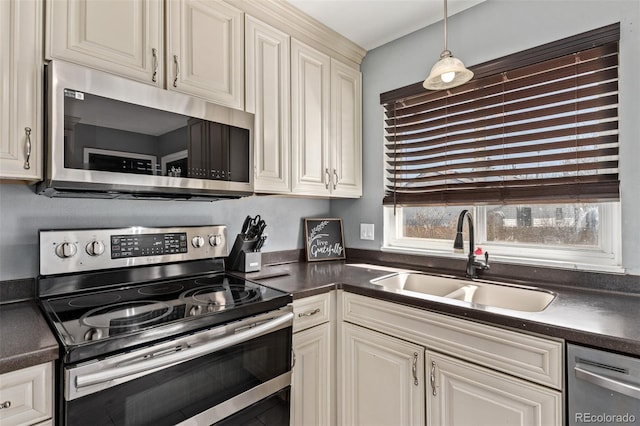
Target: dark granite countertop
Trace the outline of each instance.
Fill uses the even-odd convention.
[[[332,261],[312,263],[294,263],[264,267],[258,273],[237,274],[293,294],[294,300],[340,288],[354,293],[468,319],[563,339],[567,341],[632,355],[640,357],[640,294],[628,294],[542,285],[538,287],[558,293],[555,299],[543,312],[524,312],[473,305],[465,302],[429,296],[418,298],[387,291],[368,282],[372,279],[393,273],[383,267],[373,266],[353,266],[344,261]]]
[[[0,304],[0,374],[51,361],[57,359],[59,354],[59,346],[53,334],[49,328],[37,304],[33,301],[23,301],[14,303]]]
[[[463,302],[426,295],[418,298],[387,291],[368,282],[394,271],[382,266],[367,265],[355,266],[343,261],[329,261],[312,263],[300,262],[271,266],[264,266],[260,272],[243,274],[233,273],[294,294],[294,300],[339,289],[363,295],[471,320],[564,339],[568,341],[640,357],[640,294],[630,294],[544,285],[539,287],[557,293],[556,299],[542,312],[521,312],[504,309],[484,307]],[[58,359],[58,343],[33,299],[11,303],[0,304],[0,373],[11,371]]]

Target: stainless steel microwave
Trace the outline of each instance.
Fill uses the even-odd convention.
[[[50,197],[137,198],[208,199],[238,197],[253,194],[253,114],[217,105],[201,99],[163,89],[84,67],[53,60],[46,68],[47,101],[45,180],[38,185],[37,192]]]

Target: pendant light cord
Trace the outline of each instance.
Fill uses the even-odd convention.
[[[448,51],[447,30],[447,13],[448,15],[447,8],[447,0],[444,0],[444,51]]]

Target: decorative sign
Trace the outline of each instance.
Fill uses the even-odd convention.
[[[306,255],[307,261],[317,261],[328,260],[345,259],[346,257],[344,246],[344,241],[342,224],[342,220],[338,218],[309,218],[305,220],[305,239]]]

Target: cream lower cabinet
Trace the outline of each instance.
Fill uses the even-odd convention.
[[[329,323],[325,323],[306,330],[293,334],[293,346],[295,357],[295,363],[293,369],[293,378],[291,402],[292,406],[291,426],[308,425],[330,425],[331,387],[332,381],[330,375],[331,368],[332,346],[331,342],[333,334]]]
[[[335,424],[335,381],[334,377],[335,353],[334,341],[335,337],[335,292],[331,292],[294,301],[293,347],[294,357],[291,398],[291,418],[290,425],[295,426],[321,426]]]
[[[0,75],[0,179],[11,179],[35,181],[42,179],[42,53],[42,1],[2,0],[0,4]]]
[[[430,382],[428,388],[427,402],[428,424],[448,426],[533,426],[562,425],[562,397],[558,392],[447,356],[427,351],[427,367],[429,371]]]
[[[423,425],[425,421],[424,347],[347,323],[342,323],[342,403],[341,424],[369,426],[378,425]]]
[[[34,425],[44,425],[52,423],[53,392],[53,376],[52,363],[45,363],[6,373],[0,375],[0,422],[1,426]]]
[[[563,342],[504,329],[340,291],[339,302],[341,308],[343,353],[340,368],[342,399],[342,425],[411,424],[426,406],[426,424],[433,426],[483,426],[518,425],[543,426],[563,424],[564,347]],[[411,354],[420,353],[421,348],[426,348],[426,359],[424,365],[420,357],[417,376],[421,382],[425,370],[426,383],[422,381],[419,387],[410,387],[412,376]],[[410,403],[407,394],[409,387],[413,392],[426,391],[421,400]]]

